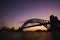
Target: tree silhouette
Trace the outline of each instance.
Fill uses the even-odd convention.
[[[2,26],[4,27],[1,27],[1,31],[5,32],[9,31],[9,27],[8,29],[6,26]]]

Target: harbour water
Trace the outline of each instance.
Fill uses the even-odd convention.
[[[0,40],[60,40],[60,32],[0,32]]]

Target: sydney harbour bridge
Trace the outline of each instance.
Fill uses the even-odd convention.
[[[24,22],[24,23],[21,27],[21,31],[26,28],[34,27],[37,26],[41,26],[42,25],[46,27],[47,29],[48,25],[50,25],[50,29],[56,29],[60,23],[60,20],[58,20],[57,16],[51,15],[50,18],[50,20],[44,20],[36,18],[30,19]],[[29,24],[33,24],[36,23],[35,25],[27,26],[25,26]]]

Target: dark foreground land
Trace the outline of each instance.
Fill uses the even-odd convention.
[[[0,40],[60,40],[60,32],[0,32]]]

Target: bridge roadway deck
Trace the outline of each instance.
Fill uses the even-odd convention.
[[[40,24],[29,26],[25,26],[20,28],[23,29],[33,27],[37,26],[46,25],[50,24],[51,23],[46,23],[42,24]]]

